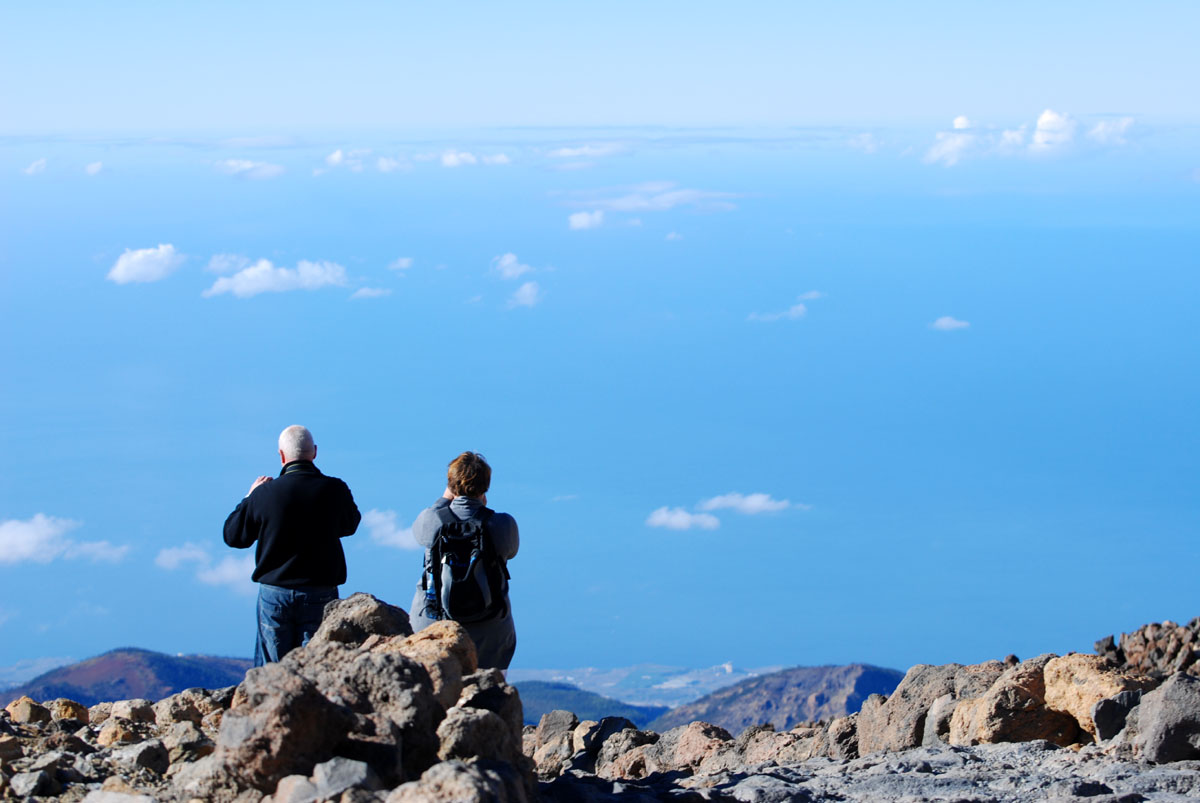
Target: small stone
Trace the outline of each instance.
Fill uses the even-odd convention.
[[[59,794],[61,787],[51,775],[44,771],[16,773],[9,781],[11,790],[18,796],[25,798],[36,796],[53,796]]]
[[[20,739],[14,736],[6,735],[0,735],[0,760],[11,761],[20,758],[24,756],[24,751]]]
[[[112,704],[111,716],[124,718],[132,722],[155,723],[155,715],[153,704],[148,700],[139,698],[135,699],[117,701]]]
[[[170,762],[174,764],[183,761],[193,761],[212,753],[215,748],[214,742],[205,735],[195,723],[185,721],[173,724],[163,738],[163,743],[168,752]]]
[[[162,699],[153,705],[154,721],[160,727],[165,727],[185,721],[199,724],[203,718],[203,714],[198,710],[192,697],[184,692]]]
[[[102,725],[111,715],[111,711],[113,703],[105,701],[96,704],[88,708],[88,723],[95,726]]]
[[[88,708],[75,701],[65,698],[58,698],[46,704],[53,720],[75,720],[86,725],[89,721]]]
[[[112,760],[118,763],[133,767],[142,767],[159,774],[165,773],[170,763],[168,753],[162,742],[157,739],[151,739],[146,741],[116,750],[112,755]]]
[[[21,724],[26,724],[52,721],[50,711],[27,696],[23,696],[7,704],[6,709],[13,722]]]
[[[379,778],[367,763],[342,757],[337,757],[317,765],[314,770],[313,780],[321,798],[333,798],[352,788],[375,790],[382,788]]]
[[[274,792],[271,796],[271,803],[313,803],[322,798],[314,784],[306,777],[302,775],[290,775],[279,781]]]
[[[114,716],[105,721],[96,739],[97,743],[104,747],[119,744],[126,744],[139,741],[140,737],[129,721]]]

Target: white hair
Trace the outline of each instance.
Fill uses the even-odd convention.
[[[315,447],[313,438],[311,433],[305,426],[293,425],[284,429],[279,436],[278,447],[283,453],[286,460],[291,461],[301,459],[312,459],[315,455]]]

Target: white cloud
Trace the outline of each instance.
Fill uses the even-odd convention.
[[[945,132],[938,132],[935,137],[935,143],[926,153],[924,159],[925,163],[942,163],[948,167],[957,164],[967,150],[971,148],[976,142],[976,136],[972,134]]]
[[[1033,151],[1046,152],[1068,145],[1074,138],[1077,122],[1067,114],[1060,114],[1047,108],[1038,118],[1030,147]]]
[[[181,546],[161,549],[155,559],[155,564],[165,570],[172,571],[188,566],[193,567],[197,581],[210,585],[226,586],[238,593],[249,595],[256,593],[256,587],[251,579],[255,566],[254,555],[227,556],[215,564],[207,549],[192,542],[187,542]]]
[[[500,153],[501,154],[489,155],[485,155],[481,157],[484,164],[491,165],[506,165],[511,164],[511,159],[506,154]]]
[[[331,167],[336,167],[341,165],[345,158],[343,151],[340,148],[325,156],[325,163]]]
[[[261,259],[254,264],[240,270],[233,275],[219,278],[202,294],[205,298],[230,292],[240,299],[267,292],[284,292],[296,290],[313,290],[330,286],[345,286],[347,282],[345,268],[337,263],[300,261],[295,269],[274,266],[269,260]]]
[[[514,279],[534,269],[530,265],[520,263],[517,257],[514,253],[507,253],[492,259],[492,266],[499,272],[504,279]]]
[[[647,526],[679,530],[687,530],[695,528],[711,530],[717,529],[720,524],[719,520],[713,515],[706,513],[693,514],[681,508],[662,507],[652,512],[645,522]]]
[[[229,175],[251,179],[269,179],[282,175],[285,171],[282,166],[273,164],[242,159],[225,159],[215,163],[218,170]]]
[[[117,259],[106,278],[120,285],[132,282],[153,282],[163,279],[180,266],[186,260],[183,255],[177,253],[172,244],[161,244],[155,248],[137,249],[128,249]]]
[[[665,240],[670,241],[678,241],[683,239],[683,235],[682,235],[675,231],[671,231],[665,236]]]
[[[998,147],[1001,151],[1008,152],[1024,147],[1027,126],[1022,124],[1019,128],[1013,129],[1003,130],[998,143]]]
[[[400,527],[397,522],[397,513],[392,510],[383,510],[373,509],[363,513],[363,524],[367,527],[371,540],[375,543],[385,546],[408,550],[422,549],[413,537],[411,527],[407,528]]]
[[[1101,144],[1110,145],[1123,145],[1128,144],[1125,135],[1134,123],[1134,117],[1123,117],[1118,119],[1100,121],[1087,132],[1087,137]]]
[[[478,160],[476,156],[468,152],[446,151],[440,156],[441,164],[445,167],[457,167],[465,165],[472,165],[476,164]]]
[[[955,117],[952,123],[952,127],[956,130],[964,130],[972,128],[972,123],[965,115],[960,115]]]
[[[532,307],[541,301],[542,297],[539,285],[536,281],[531,281],[523,284],[516,290],[510,298],[508,304],[509,308],[520,307]]]
[[[27,175],[34,175],[42,172],[46,169],[47,162],[46,158],[39,158],[22,170],[23,173]]]
[[[726,509],[732,509],[744,514],[753,515],[764,513],[781,511],[793,506],[790,501],[773,499],[770,495],[763,493],[754,493],[746,495],[739,493],[730,493],[713,497],[702,501],[698,506],[699,510],[708,511]]]
[[[736,207],[726,199],[740,197],[732,193],[683,188],[678,188],[674,182],[649,182],[630,188],[629,192],[616,197],[592,199],[579,205],[597,207],[610,211],[633,212],[666,211],[679,206],[691,206],[709,209],[730,210]]]
[[[94,176],[101,172],[103,168],[103,162],[97,161],[86,165],[84,169],[87,175]]]
[[[401,271],[406,270],[412,267],[414,260],[410,257],[399,257],[388,265],[388,268],[395,271]]]
[[[929,325],[931,328],[941,331],[952,331],[969,327],[969,322],[957,319],[951,316],[941,316]]]
[[[552,158],[598,158],[623,153],[626,147],[617,143],[601,143],[599,144],[588,144],[576,147],[563,147],[550,151],[548,156]]]
[[[864,152],[868,154],[873,154],[878,150],[880,143],[872,133],[865,132],[854,136],[848,142],[850,147]]]
[[[786,310],[780,312],[768,313],[760,313],[756,312],[752,313],[748,316],[748,320],[763,322],[773,322],[781,320],[794,320],[803,317],[807,312],[806,304],[798,303],[793,305]]]
[[[802,300],[817,300],[825,297],[825,293],[815,290],[811,290],[800,294],[799,299]]]
[[[363,287],[356,290],[350,297],[351,300],[380,298],[392,295],[392,290],[385,288],[377,288]]]
[[[604,212],[601,210],[596,210],[591,212],[579,212],[570,214],[568,218],[569,228],[572,230],[583,230],[598,227],[603,223]]]
[[[393,172],[402,168],[408,168],[407,164],[394,158],[388,157],[379,157],[376,163],[377,169],[381,172],[388,173]]]
[[[107,541],[81,542],[65,537],[67,533],[82,525],[79,521],[48,516],[39,513],[27,520],[12,519],[0,522],[0,564],[15,564],[24,562],[47,563],[60,558],[69,559],[86,558],[92,561],[119,562],[128,550],[129,546],[116,546]]]
[[[206,267],[206,271],[222,274],[227,274],[234,273],[252,264],[252,260],[244,255],[234,254],[217,254],[211,257]]]

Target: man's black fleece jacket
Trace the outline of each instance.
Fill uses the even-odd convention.
[[[297,460],[284,465],[278,477],[261,485],[240,502],[224,523],[224,540],[231,548],[248,548],[257,542],[256,568],[251,578],[257,582],[289,588],[340,585],[346,581],[346,565],[340,539],[355,533],[361,517],[348,486],[340,479],[322,474],[311,461]]]

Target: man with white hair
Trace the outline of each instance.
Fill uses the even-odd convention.
[[[322,474],[313,464],[318,450],[308,429],[300,425],[289,426],[279,435],[278,452],[282,467],[278,477],[259,476],[224,524],[224,541],[231,547],[244,549],[256,544],[256,567],[251,579],[259,583],[258,620],[255,666],[280,660],[292,649],[307,643],[320,624],[326,604],[338,597],[338,586],[346,581],[346,563],[340,539],[355,533],[361,517],[348,486],[342,480]]]

